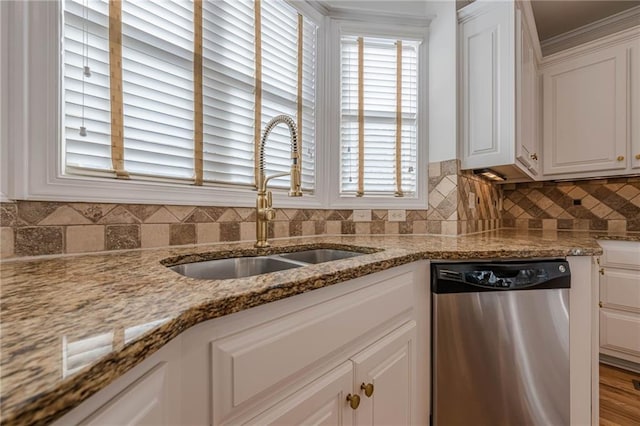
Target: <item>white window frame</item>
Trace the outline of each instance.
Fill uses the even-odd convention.
[[[327,117],[327,128],[331,129],[329,157],[330,164],[340,165],[340,43],[342,35],[354,35],[366,37],[377,37],[418,40],[422,41],[418,50],[418,118],[416,196],[404,197],[365,195],[361,197],[340,194],[340,173],[328,173],[330,193],[329,202],[330,207],[347,208],[366,208],[427,209],[428,129],[428,78],[428,25],[423,27],[383,22],[364,22],[347,19],[333,18],[329,27],[327,44],[330,55],[327,59],[327,74],[329,81],[326,85],[331,91],[326,98],[330,107]]]
[[[8,113],[9,109],[9,81],[8,77],[9,63],[9,35],[8,30],[10,2],[0,2],[0,95],[0,135],[0,202],[10,201],[9,194],[10,167],[9,158],[10,154],[9,149]]]
[[[62,163],[61,138],[62,109],[61,76],[61,3],[57,1],[8,2],[9,6],[3,10],[3,20],[7,19],[9,41],[7,73],[2,73],[2,79],[8,81],[10,110],[3,114],[8,133],[2,147],[8,149],[8,182],[3,182],[2,194],[11,199],[32,200],[123,203],[240,206],[255,206],[256,193],[253,189],[203,185],[199,186],[157,181],[121,180],[65,174]],[[291,5],[318,25],[318,75],[316,100],[318,107],[316,113],[316,168],[314,193],[298,198],[287,197],[286,190],[273,190],[274,205],[278,207],[319,208],[326,206],[325,156],[323,150],[318,148],[325,139],[325,99],[324,63],[326,56],[324,35],[326,18],[314,8],[305,3],[290,0]]]
[[[274,202],[277,207],[292,208],[427,208],[428,90],[428,21],[423,25],[407,24],[405,19],[388,22],[388,17],[371,14],[351,13],[347,16],[330,18],[326,12],[312,3],[287,0],[294,7],[318,25],[318,62],[316,104],[316,116],[315,191],[300,198],[289,198],[284,190],[274,190]],[[2,81],[1,131],[2,169],[0,199],[6,201],[11,199],[32,200],[157,204],[209,205],[250,207],[255,205],[255,190],[244,188],[184,185],[172,182],[111,180],[97,177],[65,175],[62,164],[61,135],[62,110],[60,48],[60,2],[2,2],[2,32],[0,40],[4,46],[0,74]],[[333,165],[339,164],[340,82],[340,31],[369,36],[420,39],[418,89],[421,94],[418,107],[417,178],[416,197],[340,197],[340,182]]]

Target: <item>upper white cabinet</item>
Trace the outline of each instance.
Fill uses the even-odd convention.
[[[460,10],[458,14],[460,43],[459,51],[460,73],[460,146],[462,169],[473,169],[490,167],[510,177],[536,177],[538,173],[539,144],[538,127],[538,108],[539,90],[537,65],[539,54],[538,40],[529,3],[483,1],[479,0]]]
[[[579,178],[632,173],[632,169],[640,167],[640,66],[639,56],[640,26],[545,58],[541,69],[543,78],[543,175],[549,178]]]
[[[635,41],[629,45],[630,61],[631,96],[631,111],[628,113],[631,118],[631,169],[640,169],[640,44],[638,41],[640,37],[636,36]],[[638,173],[638,170],[633,170],[633,173]]]

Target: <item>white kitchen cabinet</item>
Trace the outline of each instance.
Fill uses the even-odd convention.
[[[630,113],[631,121],[631,153],[630,157],[632,173],[637,173],[640,168],[640,85],[640,43],[637,41],[630,46],[629,54],[630,52],[631,86],[631,109]]]
[[[370,410],[373,401],[377,410],[399,421],[408,415],[412,423],[428,423],[429,389],[428,262],[417,262],[269,304],[200,324],[185,333],[183,348],[183,381],[189,384],[194,397],[184,401],[184,424],[238,424],[305,423],[304,419],[343,419],[337,424],[349,424],[344,416],[353,416],[365,409]],[[376,380],[374,396],[368,398],[360,387],[366,376],[366,381]],[[349,364],[353,370],[346,388],[341,368]],[[395,412],[400,389],[408,411]],[[360,405],[354,411],[346,398],[350,394],[360,398]],[[409,383],[398,384],[401,379]]]
[[[416,409],[418,404],[423,402],[417,399],[415,374],[416,366],[416,325],[413,321],[406,324],[351,358],[355,365],[355,380],[354,387],[360,396],[361,400],[360,406],[354,411],[357,425],[407,425],[418,424]],[[367,397],[367,390],[372,392]]]
[[[91,426],[110,425],[153,426],[167,425],[171,424],[169,412],[169,391],[167,382],[168,370],[166,363],[160,363],[119,395],[99,410],[79,424]]]
[[[540,145],[539,128],[540,88],[538,70],[538,57],[535,49],[539,49],[537,35],[535,29],[531,29],[529,21],[523,18],[521,14],[517,14],[516,29],[518,35],[517,40],[519,44],[516,50],[516,137],[515,141],[517,165],[524,166],[530,175],[539,176],[539,162]]]
[[[200,323],[184,332],[140,364],[57,421],[55,425],[162,425],[285,424],[352,425],[357,420],[356,413],[362,413],[360,424],[428,424],[430,402],[429,365],[429,310],[430,302],[428,261],[419,261]],[[363,382],[374,384],[374,392],[369,399],[361,386]],[[359,398],[361,403],[354,409],[346,398],[350,395]]]
[[[460,44],[459,50],[460,74],[460,148],[462,169],[491,168],[509,177],[520,178],[538,176],[539,137],[538,102],[539,95],[537,63],[539,56],[538,38],[529,3],[477,1],[458,11]]]
[[[353,411],[349,405],[345,403],[347,396],[351,393],[353,386],[353,364],[349,361],[342,364],[334,370],[330,371],[284,400],[247,422],[246,425],[313,425],[336,426],[352,426],[354,421]]]
[[[289,425],[312,424],[337,426],[342,425],[409,425],[417,423],[416,410],[417,399],[415,366],[416,358],[415,345],[416,322],[410,321],[355,355],[341,365],[316,379],[309,384],[255,417],[245,424],[250,425]],[[354,398],[358,400],[356,408],[352,408],[347,398]]]
[[[604,251],[600,263],[600,299],[599,308],[600,353],[606,356],[608,361],[619,359],[636,364],[636,369],[640,368],[640,242],[624,241],[598,241]]]
[[[637,57],[640,38],[640,27],[636,27],[545,58],[542,65],[543,87],[543,172],[544,178],[576,178],[626,174],[639,167],[640,159],[635,159],[635,155],[640,154],[639,129],[639,99],[640,70]]]
[[[180,424],[181,399],[180,350],[180,336],[170,342],[146,360],[88,399],[78,407],[56,421],[54,426],[83,425],[95,425],[166,426]]]

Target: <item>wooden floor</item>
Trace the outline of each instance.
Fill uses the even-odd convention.
[[[600,364],[599,372],[600,374],[600,426],[627,425],[640,425],[640,390],[636,390],[631,379],[640,380],[640,374],[638,374],[603,364]]]

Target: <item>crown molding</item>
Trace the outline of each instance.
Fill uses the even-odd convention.
[[[401,13],[391,13],[383,11],[374,11],[362,9],[336,7],[323,0],[306,0],[314,8],[324,15],[337,20],[344,20],[360,22],[368,22],[378,24],[401,25],[416,27],[428,27],[436,15],[417,16]]]
[[[579,45],[544,57],[540,65],[541,70],[557,63],[563,61],[579,56],[587,52],[593,52],[607,48],[611,46],[630,41],[640,39],[640,25],[635,26],[613,34],[609,34],[588,42]]]
[[[594,40],[636,26],[640,23],[640,5],[626,10],[575,29],[540,42],[543,56],[548,56],[556,53]]]
[[[501,2],[497,2],[492,0],[476,0],[466,5],[458,10],[457,13],[458,23],[462,24],[466,22],[471,19],[475,18],[491,11],[500,5]]]

